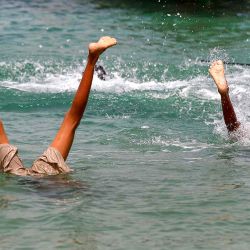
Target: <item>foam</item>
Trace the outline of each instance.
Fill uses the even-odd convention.
[[[113,71],[111,77],[105,81],[103,81],[94,76],[92,89],[99,92],[117,93],[118,94],[137,91],[145,91],[152,92],[152,97],[157,98],[164,98],[165,93],[167,98],[173,94],[177,94],[181,97],[186,98],[190,96],[206,100],[219,100],[219,96],[212,80],[208,75],[201,75],[191,78],[183,80],[172,80],[164,79],[160,81],[153,80],[144,82],[137,79],[122,78],[118,71]],[[13,70],[13,74],[19,74],[16,80],[4,80],[0,82],[0,86],[11,88],[23,91],[39,93],[40,92],[49,92],[53,93],[69,91],[75,91],[77,88],[81,78],[82,66],[78,65],[74,67],[64,67],[64,65],[60,65],[53,68],[52,62],[47,65],[43,65],[37,62],[36,63],[25,61],[22,63],[18,62],[13,65],[10,65],[0,61],[0,67],[12,68],[9,70]],[[237,71],[232,73],[227,73],[227,79],[230,84],[231,96],[237,96],[238,100],[245,99],[245,96],[250,94],[250,90],[247,85],[250,81],[250,72],[249,68],[237,67],[237,66],[233,69]],[[30,76],[27,76],[27,72],[23,72],[27,64],[31,64],[33,72]]]
[[[208,89],[203,89],[198,85],[205,81],[209,82],[208,78],[201,76],[188,80],[180,80],[161,82],[154,81],[142,82],[138,82],[127,79],[121,78],[118,73],[114,73],[113,78],[103,81],[94,76],[93,81],[92,89],[98,92],[114,93],[119,94],[138,91],[138,92],[147,91],[152,91],[152,97],[159,98],[166,98],[173,95],[177,94],[184,98],[191,96],[196,96],[201,99],[219,99],[216,91]],[[22,91],[32,92],[37,93],[41,93],[45,92],[54,93],[69,91],[74,91],[77,89],[79,82],[81,78],[81,74],[77,73],[69,73],[65,74],[46,74],[46,77],[43,79],[35,79],[31,78],[29,82],[24,82],[4,81],[0,82],[0,86],[12,89],[16,89]]]
[[[140,145],[148,145],[161,146],[165,148],[165,147],[170,149],[167,149],[171,151],[170,147],[180,148],[183,152],[197,152],[206,149],[212,145],[205,143],[203,143],[199,142],[193,139],[194,140],[188,141],[182,141],[179,139],[175,139],[165,138],[162,136],[155,136],[150,139],[135,141],[134,142],[135,144]]]

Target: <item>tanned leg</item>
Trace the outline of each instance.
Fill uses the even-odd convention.
[[[57,149],[61,154],[65,161],[67,157],[73,142],[74,137],[76,129],[78,126],[82,117],[88,101],[89,93],[91,88],[94,70],[95,65],[100,55],[108,48],[117,44],[116,39],[109,37],[102,37],[98,42],[89,44],[89,52],[87,64],[81,80],[77,91],[74,98],[71,106],[69,110],[66,114],[59,130],[56,136],[51,145],[53,147]]]
[[[0,144],[8,144],[9,142],[7,135],[5,132],[3,124],[1,120],[0,121]]]
[[[226,79],[224,71],[224,66],[222,61],[221,60],[217,60],[212,63],[210,67],[209,72],[213,79],[218,89],[218,91],[221,96],[221,102],[223,113],[225,123],[228,130],[230,132],[236,131],[239,128],[240,124],[237,120],[237,118],[232,104],[230,99],[229,92],[229,88]]]

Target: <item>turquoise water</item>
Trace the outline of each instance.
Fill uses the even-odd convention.
[[[227,66],[226,70],[232,98],[239,118],[246,130],[246,136],[237,142],[230,141],[224,126],[218,94],[207,72],[208,64],[199,61],[220,58],[229,62],[250,63],[250,26],[249,3],[243,6],[227,5],[212,9],[207,8],[195,9],[159,1],[135,4],[131,1],[118,1],[113,6],[111,1],[58,1],[13,1],[1,0],[0,5],[0,114],[11,142],[17,146],[25,165],[29,166],[37,156],[41,154],[51,142],[71,102],[86,61],[88,43],[96,40],[103,35],[110,35],[118,38],[119,44],[105,53],[99,62],[106,70],[109,76],[105,83],[95,76],[88,107],[83,120],[77,132],[76,138],[67,162],[75,171],[69,175],[39,179],[0,175],[0,249],[202,249],[249,249],[250,211],[250,89],[250,68],[246,66]]]

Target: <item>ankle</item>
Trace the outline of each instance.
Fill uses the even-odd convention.
[[[220,92],[221,97],[227,97],[229,94],[229,87],[225,88],[227,89],[220,90],[218,89],[219,94]]]
[[[98,60],[99,57],[95,55],[89,54],[88,57],[88,64],[93,65],[94,66]]]

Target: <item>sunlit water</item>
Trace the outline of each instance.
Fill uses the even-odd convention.
[[[27,166],[50,144],[71,102],[86,61],[88,43],[96,40],[103,35],[110,35],[118,38],[119,44],[105,53],[99,61],[108,73],[107,81],[101,81],[95,76],[87,111],[76,135],[75,141],[67,162],[75,171],[69,175],[39,179],[0,175],[0,249],[249,249],[250,211],[250,68],[246,66],[227,66],[226,70],[232,98],[239,119],[244,127],[244,136],[236,142],[229,139],[222,118],[219,96],[207,72],[208,64],[199,61],[220,58],[228,62],[250,63],[250,19],[248,11],[229,10],[215,14],[183,12],[168,9],[159,1],[158,8],[135,8],[131,2],[113,7],[105,1],[4,1],[0,2],[0,114],[11,142],[18,146],[20,155]]]

